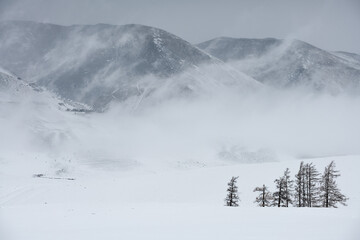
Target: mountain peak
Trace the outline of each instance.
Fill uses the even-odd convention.
[[[200,80],[194,78],[194,74],[205,76],[206,72],[201,73],[200,67],[204,65],[213,64],[213,68],[222,73],[217,78],[221,82],[223,78],[233,78],[229,72],[220,66],[221,62],[188,42],[172,34],[160,29],[138,24],[116,25],[103,24],[62,26],[51,24],[28,22],[12,22],[8,24],[4,22],[0,26],[0,41],[4,43],[0,47],[0,64],[21,76],[28,81],[35,82],[57,93],[65,98],[88,104],[101,111],[111,101],[124,101],[133,97],[140,98],[154,91],[164,84],[165,79],[171,81],[174,76],[184,74],[181,78],[177,77],[173,85],[179,85],[177,89],[193,89],[187,85],[198,85]],[[251,81],[256,85],[256,81],[239,73],[239,83],[246,78],[246,82]]]

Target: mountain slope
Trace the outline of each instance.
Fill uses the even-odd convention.
[[[244,39],[218,38],[196,45],[200,48],[212,55],[228,63],[232,66],[261,82],[277,87],[308,87],[317,91],[324,91],[336,94],[345,91],[359,93],[360,85],[360,70],[348,61],[331,53],[313,46],[303,41],[295,40],[290,41],[271,39]]]
[[[192,91],[194,87],[188,85],[202,85],[198,81],[198,76],[206,75],[208,70],[203,70],[202,66],[210,64],[223,77],[214,80],[230,79],[233,83],[249,82],[249,85],[259,85],[256,81],[240,73],[233,74],[224,69],[221,62],[176,36],[160,29],[139,25],[132,25],[115,26],[106,24],[63,26],[30,22],[11,21],[0,23],[0,50],[0,55],[5,57],[0,59],[0,64],[32,82],[36,82],[58,93],[63,97],[89,104],[100,110],[113,100],[123,101],[132,97],[143,98],[144,95],[148,95],[164,85],[164,79],[168,79],[167,85],[171,85],[175,92],[179,94],[183,92]],[[172,78],[183,73],[183,77]]]
[[[6,70],[0,67],[0,101],[2,110],[9,108],[9,106],[25,104],[32,105],[36,105],[40,108],[51,109],[56,111],[58,110],[76,112],[89,112],[92,110],[88,106],[72,101],[65,99],[61,99],[56,95],[32,83],[32,84],[27,83],[20,78]]]
[[[6,70],[0,69],[0,131],[2,135],[0,142],[2,155],[0,161],[5,158],[10,159],[15,156],[28,151],[47,153],[54,153],[74,137],[73,130],[73,126],[83,118],[89,117],[83,113],[92,111],[88,106],[71,101],[62,99],[45,89],[34,84],[29,84],[20,79]]]
[[[331,53],[341,58],[348,64],[355,68],[360,69],[360,55],[353,53],[346,52],[340,51],[339,51]]]
[[[0,92],[3,93],[9,93],[9,95],[15,95],[18,93],[16,92],[21,92],[22,90],[27,91],[30,89],[26,86],[26,84],[19,80],[21,79],[19,78],[7,71],[1,68],[0,69]]]
[[[272,38],[260,39],[241,39],[225,37],[220,37],[198,44],[197,43],[197,47],[204,50],[214,56],[224,61],[241,60],[250,57],[261,57],[274,48],[279,46],[283,42],[280,40]]]

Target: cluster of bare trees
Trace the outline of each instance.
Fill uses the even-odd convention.
[[[288,168],[284,171],[284,175],[274,180],[276,189],[275,192],[271,193],[265,184],[261,187],[256,187],[253,192],[259,192],[259,194],[256,198],[255,203],[261,207],[289,207],[290,205],[298,207],[332,207],[336,208],[338,203],[346,206],[347,197],[341,193],[336,182],[336,178],[340,176],[339,171],[335,169],[335,162],[333,161],[328,165],[326,166],[323,175],[320,174],[313,163],[307,163],[301,162],[298,172],[295,176],[295,180],[291,180],[290,172]],[[225,206],[238,206],[239,198],[236,183],[238,177],[233,177],[228,184],[227,195],[225,202]]]

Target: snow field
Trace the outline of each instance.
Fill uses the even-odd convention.
[[[360,191],[354,188],[354,184],[360,182],[360,176],[356,174],[360,164],[358,156],[345,156],[343,157],[328,157],[304,160],[307,162],[313,162],[321,173],[330,160],[335,160],[338,169],[342,175],[338,180],[339,187],[350,199],[347,206],[336,209],[312,208],[259,208],[253,203],[256,194],[251,191],[264,183],[274,190],[273,180],[282,175],[285,168],[289,167],[293,176],[298,169],[300,161],[295,160],[267,163],[234,165],[184,169],[165,168],[149,169],[142,167],[131,170],[120,170],[110,171],[95,167],[85,167],[80,165],[73,172],[74,181],[33,178],[29,170],[18,174],[6,174],[6,168],[11,169],[11,163],[4,164],[1,176],[1,239],[155,239],[219,239],[229,236],[238,236],[244,239],[288,239],[290,235],[292,239],[360,239],[360,207],[356,205],[360,199]],[[241,202],[238,208],[223,207],[226,193],[226,184],[232,176],[239,176],[238,183]]]

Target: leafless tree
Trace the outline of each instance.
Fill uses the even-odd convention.
[[[335,162],[333,161],[327,166],[326,166],[325,170],[321,178],[321,182],[320,191],[321,191],[320,198],[322,202],[322,206],[327,208],[332,207],[337,208],[337,204],[339,203],[345,206],[346,206],[346,201],[349,199],[339,191],[341,190],[337,187],[337,184],[335,179],[340,176],[339,171],[335,169]]]
[[[259,194],[254,202],[257,203],[258,206],[263,207],[267,207],[271,206],[271,203],[273,199],[272,195],[268,190],[268,189],[265,185],[265,184],[261,187],[257,187],[252,191],[255,192],[259,192]]]
[[[225,199],[225,206],[236,207],[238,206],[239,199],[238,192],[238,188],[236,185],[238,177],[232,177],[229,183],[228,182],[227,195]]]

